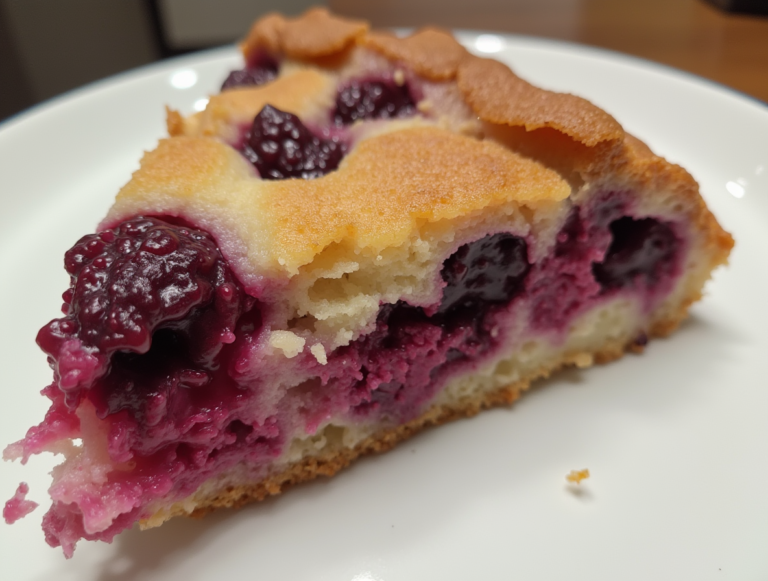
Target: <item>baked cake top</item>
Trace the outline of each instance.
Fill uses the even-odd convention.
[[[456,80],[466,101],[481,119],[494,123],[523,126],[528,130],[544,127],[551,127],[588,146],[609,141],[622,141],[624,134],[621,125],[606,112],[584,99],[570,94],[557,93],[536,87],[518,77],[507,67],[498,61],[472,56],[447,32],[429,26],[403,38],[381,32],[368,32],[368,23],[340,18],[330,14],[325,8],[316,8],[293,20],[274,13],[256,22],[241,48],[246,56],[261,49],[299,60],[321,63],[357,45],[373,49],[393,61],[403,63],[417,74],[434,81]]]
[[[429,224],[440,228],[494,206],[505,212],[519,212],[523,205],[540,213],[528,226],[535,230],[543,212],[556,212],[556,203],[569,196],[580,179],[573,176],[595,165],[618,164],[630,154],[622,127],[608,114],[582,98],[539,89],[520,79],[502,63],[472,56],[447,33],[430,27],[405,38],[369,31],[366,23],[333,17],[323,9],[313,9],[295,20],[272,14],[259,20],[242,46],[247,63],[265,56],[280,61],[276,80],[262,86],[233,88],[211,97],[205,110],[186,118],[171,110],[168,120],[170,138],[162,141],[157,150],[146,154],[139,169],[121,192],[102,227],[139,214],[176,216],[210,231],[239,275],[258,285],[257,279],[288,279],[328,248],[342,248],[344,253],[376,257],[385,249],[399,246]],[[255,118],[268,105],[295,116],[319,138],[334,140],[343,156],[336,170],[314,179],[264,180],[240,152]],[[413,114],[385,119],[359,120],[341,126],[333,120],[333,111],[342,89],[359,80],[378,79],[407,89],[414,100]],[[543,150],[561,150],[571,167],[560,167],[534,152],[509,143],[515,131],[543,136]]]
[[[282,268],[291,274],[331,244],[347,245],[376,254],[403,243],[420,223],[447,220],[511,200],[531,205],[564,199],[570,192],[569,186],[553,171],[489,141],[481,141],[429,126],[416,126],[363,140],[349,153],[338,170],[316,179],[258,180],[245,159],[229,146],[211,138],[179,136],[161,141],[157,149],[145,155],[142,167],[120,193],[110,221],[151,209],[158,214],[182,216],[225,237],[224,231],[237,232],[249,261],[263,272]]]

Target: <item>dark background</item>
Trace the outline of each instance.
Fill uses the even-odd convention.
[[[724,84],[768,103],[768,16],[729,12],[725,8],[768,12],[768,0],[638,0],[415,0],[329,0],[325,4],[339,14],[369,19],[377,27],[413,27],[430,23],[449,28],[501,31],[573,41],[624,52],[680,68]],[[92,81],[154,61],[191,51],[233,42],[244,35],[253,19],[277,7],[287,14],[299,14],[311,1],[299,0],[0,0],[0,119],[4,119],[39,102]]]

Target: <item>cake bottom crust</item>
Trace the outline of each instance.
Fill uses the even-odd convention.
[[[139,522],[140,529],[153,528],[176,516],[189,516],[199,519],[217,508],[237,508],[283,492],[294,485],[309,481],[322,476],[330,477],[346,467],[356,459],[365,455],[385,452],[424,429],[462,418],[471,417],[486,409],[512,404],[537,380],[546,378],[565,367],[587,368],[595,364],[604,364],[620,358],[628,351],[641,353],[645,347],[633,341],[610,340],[606,342],[597,350],[566,353],[549,365],[543,366],[515,383],[493,390],[479,393],[474,398],[463,398],[459,401],[432,406],[417,418],[398,426],[380,430],[352,447],[340,447],[330,451],[323,450],[318,455],[306,457],[290,464],[284,469],[258,481],[227,485],[212,491],[202,492],[203,488],[189,498],[158,510],[154,515]],[[665,337],[677,328],[687,314],[687,303],[675,315],[654,322],[648,333],[649,338]]]

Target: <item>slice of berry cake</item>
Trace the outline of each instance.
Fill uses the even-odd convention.
[[[616,358],[677,327],[715,267],[725,262],[733,242],[707,210],[689,173],[653,154],[603,111],[583,99],[532,87],[498,62],[471,56],[447,33],[427,28],[405,39],[369,31],[367,25],[314,10],[295,20],[272,14],[258,21],[242,46],[246,67],[231,73],[205,110],[186,118],[168,111],[169,137],[147,154],[96,233],[83,237],[64,257],[72,285],[64,294],[63,316],[42,328],[37,339],[55,373],[45,392],[52,402],[45,420],[5,452],[6,458],[26,459],[45,450],[63,454],[66,460],[53,471],[52,506],[42,521],[48,543],[71,555],[79,538],[107,540],[135,523],[151,528],[170,518],[261,499],[294,483],[334,473],[362,454],[385,450],[423,428],[515,400],[533,381],[569,364],[584,367]],[[10,510],[14,518],[27,511],[21,487]]]

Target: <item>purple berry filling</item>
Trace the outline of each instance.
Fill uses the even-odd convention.
[[[247,159],[255,166],[263,179],[284,179],[292,177],[310,179],[322,176],[336,169],[347,150],[347,145],[337,137],[324,139],[313,134],[295,115],[281,111],[267,104],[255,118],[242,150]]]
[[[527,260],[527,245],[523,239],[506,233],[500,233],[461,247],[445,261],[441,276],[446,283],[439,312],[446,313],[459,308],[475,308],[482,305],[507,303],[520,290],[530,266]]]
[[[259,53],[250,58],[247,64],[246,68],[232,71],[224,82],[221,87],[221,91],[238,87],[257,86],[268,83],[273,80],[278,76],[279,68],[279,62],[268,54]]]
[[[561,231],[553,255],[530,265],[526,240],[508,233],[496,233],[462,246],[445,261],[441,275],[445,284],[441,302],[428,310],[401,302],[382,306],[373,332],[332,353],[324,366],[304,352],[301,361],[309,379],[286,392],[276,415],[261,418],[257,399],[262,387],[257,346],[262,331],[261,304],[245,295],[208,234],[152,218],[128,221],[109,231],[83,238],[65,257],[73,285],[65,295],[65,316],[42,328],[39,340],[54,366],[57,381],[43,392],[53,401],[44,423],[30,431],[23,443],[25,457],[62,437],[79,437],[80,423],[72,405],[91,405],[107,430],[108,453],[113,463],[133,468],[109,472],[99,490],[100,498],[126,507],[106,530],[89,534],[88,520],[101,513],[86,491],[76,504],[56,501],[43,520],[48,542],[70,554],[79,538],[108,540],[144,516],[139,509],[160,498],[185,498],[207,479],[245,461],[257,466],[277,457],[285,450],[298,413],[306,433],[314,433],[328,417],[339,415],[405,421],[418,415],[424,406],[456,371],[477,365],[495,353],[505,340],[498,327],[524,296],[530,305],[532,329],[558,332],[574,317],[611,293],[632,292],[648,297],[669,288],[678,269],[681,244],[670,225],[651,218],[629,219],[624,195],[610,194],[595,208],[575,208]]]
[[[670,226],[650,218],[636,220],[626,216],[610,223],[612,241],[604,262],[593,265],[593,271],[596,279],[605,289],[645,287],[653,287],[670,276],[674,269],[677,240]]]
[[[392,80],[353,80],[338,92],[333,118],[336,125],[347,125],[359,120],[375,119],[402,118],[416,114],[416,104],[407,84],[399,85]]]
[[[607,193],[588,206],[574,207],[566,223],[558,235],[554,253],[545,259],[531,274],[526,286],[526,295],[530,297],[533,303],[530,323],[533,329],[562,331],[567,328],[567,323],[601,297],[624,290],[638,291],[647,305],[669,290],[675,274],[679,269],[680,241],[674,233],[672,226],[652,218],[634,219],[626,215],[630,210],[625,194]]]
[[[524,239],[501,232],[464,245],[445,261],[441,275],[446,284],[439,308],[429,317],[423,309],[403,302],[382,306],[375,331],[334,354],[328,365],[337,375],[335,389],[341,400],[332,404],[365,416],[375,414],[397,421],[405,421],[418,415],[423,406],[438,390],[456,366],[477,360],[491,352],[499,343],[493,332],[494,315],[522,292],[525,278],[530,268],[527,258],[527,245]]]
[[[113,355],[119,352],[139,354],[149,351],[154,331],[162,327],[171,329],[185,342],[191,361],[209,366],[215,359],[223,344],[234,341],[234,324],[248,302],[221,255],[215,242],[208,234],[195,229],[175,226],[155,218],[138,218],[123,223],[114,229],[83,237],[65,255],[65,268],[70,275],[71,286],[64,294],[63,318],[53,320],[38,332],[37,343],[49,356],[59,388],[66,393],[68,407],[75,409],[83,392],[109,371]]]
[[[71,277],[71,287],[65,294],[65,317],[52,321],[39,332],[38,340],[55,369],[55,383],[43,392],[53,401],[44,423],[29,432],[23,443],[24,458],[62,437],[80,437],[80,419],[74,410],[86,402],[105,423],[109,457],[116,464],[131,462],[132,470],[111,472],[99,489],[102,502],[114,501],[137,507],[175,490],[189,494],[208,476],[243,459],[242,448],[247,445],[247,457],[256,462],[277,456],[283,445],[273,417],[247,425],[237,419],[237,412],[252,395],[236,382],[238,354],[261,327],[260,313],[253,298],[245,295],[211,237],[205,232],[153,218],[136,218],[101,233],[84,237],[65,256],[65,266]],[[48,542],[71,553],[78,538],[109,540],[141,516],[138,508],[122,514],[108,529],[94,534],[86,533],[85,511],[57,501],[43,519]],[[85,491],[81,506],[96,506]],[[84,373],[82,361],[89,363]]]

